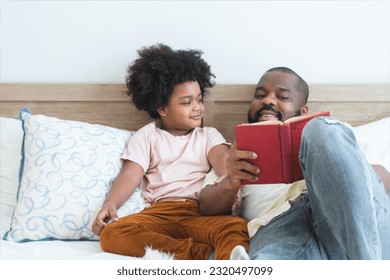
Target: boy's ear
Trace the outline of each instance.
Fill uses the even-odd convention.
[[[165,107],[161,107],[157,109],[157,111],[161,118],[162,117],[166,116],[166,111]]]

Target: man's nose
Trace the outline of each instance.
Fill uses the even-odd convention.
[[[265,105],[271,105],[276,106],[277,102],[276,96],[272,94],[268,94],[264,99],[263,97],[262,103]]]

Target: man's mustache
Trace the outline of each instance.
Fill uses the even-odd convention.
[[[279,120],[281,121],[282,120],[282,116],[281,112],[274,109],[275,108],[269,105],[264,105],[264,107],[263,107],[257,111],[255,115],[256,117],[256,119],[258,119],[260,115],[263,111],[271,111],[275,113],[278,119]]]

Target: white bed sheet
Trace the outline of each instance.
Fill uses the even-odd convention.
[[[0,240],[0,259],[3,260],[73,260],[77,259],[92,260],[124,260],[139,259],[137,258],[102,252],[98,241],[62,241],[58,240],[46,241],[35,241],[20,243],[4,240]],[[4,234],[10,228],[6,225],[9,224],[9,216],[1,215],[0,225],[1,223],[1,239]]]
[[[22,243],[18,243],[9,241],[1,240],[0,247],[0,259],[5,260],[73,260],[77,259],[94,260],[125,260],[138,259],[136,258],[102,252],[100,248],[99,242],[93,241],[37,241]]]

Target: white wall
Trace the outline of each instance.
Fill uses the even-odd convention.
[[[272,66],[288,66],[300,73],[309,83],[390,83],[390,1],[7,1],[1,0],[0,82],[100,83],[123,83],[127,65],[136,57],[136,50],[143,46],[163,42],[175,48],[194,48],[203,50],[205,59],[209,62],[216,77],[216,83],[255,83],[263,72]]]

